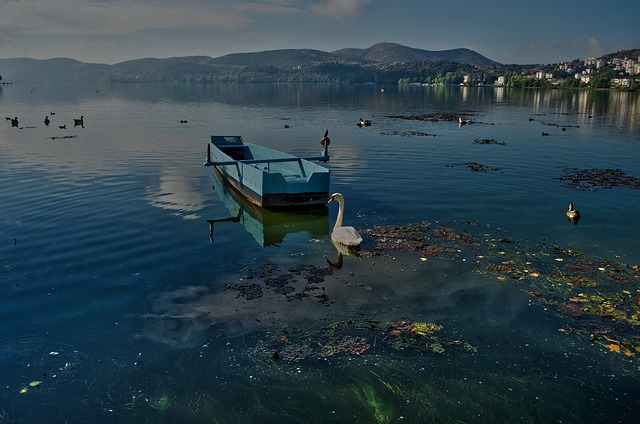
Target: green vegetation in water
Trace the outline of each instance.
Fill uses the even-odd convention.
[[[534,302],[548,307],[565,320],[566,326],[559,331],[569,334],[582,336],[591,342],[600,344],[608,350],[635,360],[640,359],[640,266],[620,264],[601,258],[591,258],[579,251],[541,243],[539,250],[533,251],[523,248],[520,242],[509,237],[497,238],[488,233],[475,235],[428,222],[421,222],[415,224],[399,226],[378,226],[365,232],[374,242],[374,250],[379,252],[404,250],[417,253],[424,260],[440,258],[460,261],[472,264],[477,274],[492,277],[504,282],[513,281],[534,298]],[[468,223],[469,229],[477,228],[477,224]]]
[[[580,170],[573,168],[566,167],[564,170],[565,174],[557,179],[565,184],[565,187],[575,190],[582,190],[595,191],[599,188],[610,189],[616,187],[622,187],[632,189],[640,189],[640,179],[634,176],[628,175],[620,169],[600,169],[592,168]]]
[[[434,323],[424,322],[415,322],[409,319],[396,319],[385,324],[371,319],[354,320],[332,321],[319,328],[305,331],[297,328],[283,329],[278,335],[260,343],[259,346],[250,350],[250,356],[269,364],[297,362],[306,359],[319,359],[337,356],[359,356],[374,350],[379,351],[387,347],[397,350],[413,349],[419,352],[444,353],[446,345],[467,353],[474,353],[478,350],[467,342],[462,340],[449,338],[440,334],[443,327]]]
[[[385,424],[391,422],[394,412],[393,404],[385,402],[378,394],[375,389],[371,384],[362,383],[353,385],[353,391],[356,398],[361,404],[365,405],[366,409],[370,410],[373,417],[373,422],[380,424]]]

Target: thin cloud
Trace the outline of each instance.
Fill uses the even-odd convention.
[[[224,2],[175,2],[169,3],[145,1],[132,2],[127,0],[101,1],[64,0],[66,1],[21,0],[3,3],[0,18],[0,32],[7,34],[43,35],[102,34],[123,34],[158,29],[186,29],[201,28],[223,30],[239,28],[251,24],[251,17],[244,11],[238,10],[237,4]],[[272,10],[286,10],[286,4],[271,5]],[[255,7],[253,11],[268,10],[266,6],[261,8]]]
[[[311,11],[315,14],[328,17],[337,21],[341,21],[359,16],[366,5],[372,1],[370,0],[324,0],[319,3],[311,5]]]

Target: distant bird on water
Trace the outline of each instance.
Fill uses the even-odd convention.
[[[331,141],[328,136],[328,130],[327,128],[320,142],[323,148],[322,155],[328,157],[329,153],[328,152],[328,148],[331,142]]]
[[[84,128],[84,115],[83,117],[82,115],[80,119],[74,119],[74,126],[82,126],[80,127]]]
[[[44,120],[45,125],[48,126],[49,126],[50,122],[50,120],[48,116],[46,116]]]
[[[371,126],[372,122],[371,120],[363,120],[361,117],[356,125],[360,127],[365,126]]]
[[[580,214],[578,210],[574,209],[574,205],[570,202],[569,207],[569,208],[566,213],[567,219],[575,224],[576,226],[580,218]]]

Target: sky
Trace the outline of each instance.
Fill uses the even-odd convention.
[[[162,58],[199,55],[218,57],[228,54],[283,49],[315,49],[329,52],[345,48],[367,48],[379,42],[392,42],[415,48],[433,51],[467,48],[502,64],[548,64],[601,56],[608,53],[640,47],[640,1],[564,0],[541,0],[524,2],[516,0],[477,1],[385,0],[256,0],[252,1],[202,0],[0,0],[0,58],[27,57],[37,59],[65,57],[85,62],[113,64],[139,58]]]

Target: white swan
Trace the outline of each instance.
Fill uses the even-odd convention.
[[[334,193],[328,201],[327,205],[335,200],[339,202],[339,208],[337,217],[331,236],[332,241],[341,245],[352,247],[356,247],[360,245],[362,241],[362,238],[355,228],[350,226],[342,226],[344,210],[344,196],[340,193]]]

